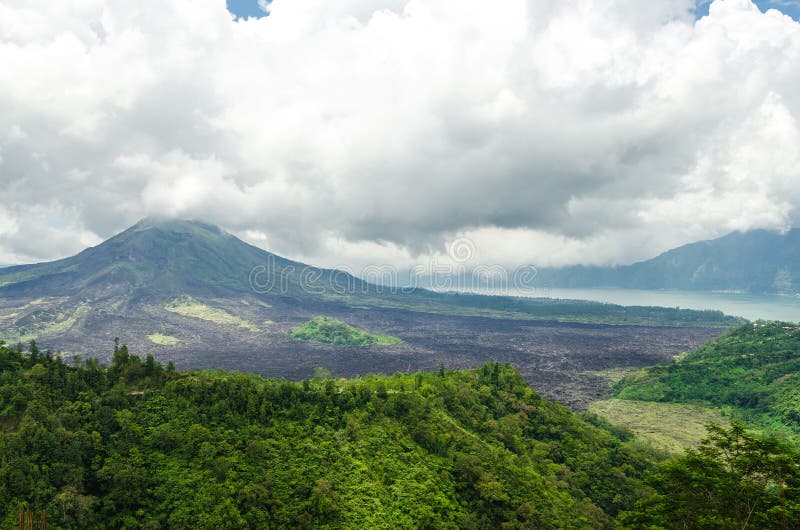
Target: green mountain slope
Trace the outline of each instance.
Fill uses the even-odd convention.
[[[85,297],[101,297],[122,294],[127,296],[216,295],[254,292],[254,284],[259,291],[280,294],[295,294],[302,291],[301,283],[310,291],[321,293],[331,289],[333,280],[367,289],[362,282],[344,273],[310,267],[275,255],[248,244],[214,226],[200,221],[163,220],[147,218],[96,247],[89,248],[72,257],[49,263],[11,267],[0,269],[0,296],[58,297],[79,294]]]
[[[762,230],[736,232],[717,239],[689,244],[666,252],[652,259],[631,265],[610,268],[596,267],[574,267],[541,270],[537,281],[559,287],[616,287],[646,289],[664,289],[736,291],[755,293],[772,293],[795,294],[800,293],[800,229],[793,229],[784,234]]]
[[[116,352],[108,370],[91,360],[73,368],[34,349],[30,355],[0,346],[0,519],[5,527],[15,526],[20,506],[28,502],[36,512],[46,511],[51,526],[59,528],[183,528],[206,529],[315,527],[339,528],[611,528],[613,515],[632,507],[641,494],[641,480],[650,458],[532,391],[514,369],[494,362],[474,371],[367,377],[351,380],[318,379],[295,383],[226,372],[194,372],[179,374],[152,361],[129,356],[124,346]]]
[[[615,388],[616,397],[634,400],[692,403],[710,405],[727,409],[735,416],[768,431],[787,434],[793,437],[800,436],[800,328],[796,324],[760,322],[739,327],[725,335],[702,346],[673,363],[646,369],[622,380]]]

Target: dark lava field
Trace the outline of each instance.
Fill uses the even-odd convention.
[[[206,301],[259,325],[257,331],[227,324],[216,323],[169,312],[158,306],[141,305],[122,314],[112,311],[95,311],[86,317],[81,327],[85,331],[53,335],[43,346],[61,350],[67,358],[76,351],[109,362],[115,335],[128,344],[132,352],[141,356],[150,353],[163,362],[173,360],[179,369],[214,368],[258,373],[264,376],[296,380],[312,377],[316,368],[326,368],[335,376],[349,377],[363,374],[437,370],[441,362],[448,369],[476,367],[491,359],[514,364],[537,391],[574,409],[581,410],[590,402],[608,397],[610,378],[616,370],[646,367],[667,360],[723,333],[721,328],[589,324],[534,320],[447,315],[388,308],[360,308],[337,303],[284,300],[268,307],[219,300]],[[396,336],[404,340],[403,344],[387,346],[347,347],[295,340],[287,334],[289,330],[316,315],[326,315],[367,330]],[[159,346],[146,338],[154,331],[181,339],[177,344]]]

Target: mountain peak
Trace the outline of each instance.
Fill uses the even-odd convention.
[[[141,219],[127,230],[135,232],[156,228],[157,229],[178,232],[191,232],[197,230],[203,230],[215,233],[220,235],[228,233],[215,225],[202,220],[194,219],[184,219],[162,216],[149,216]]]
[[[208,294],[233,291],[250,293],[249,276],[254,268],[265,264],[269,258],[277,269],[296,264],[246,243],[216,226],[203,221],[160,217],[146,217],[129,228],[98,245],[69,258],[49,263],[17,267],[0,271],[0,289],[10,294],[25,294],[38,297],[76,293],[80,292],[91,296],[113,292],[144,293]]]

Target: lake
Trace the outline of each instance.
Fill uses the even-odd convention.
[[[547,288],[523,289],[479,289],[470,289],[470,292],[490,295],[585,300],[603,302],[629,306],[650,306],[673,307],[702,310],[707,309],[720,310],[727,314],[744,317],[750,320],[775,320],[800,322],[800,297],[776,295],[759,295],[724,293],[715,293],[669,290],[603,289],[569,289]]]

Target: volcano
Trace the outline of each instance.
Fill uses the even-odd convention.
[[[217,227],[201,221],[147,218],[100,244],[63,260],[0,269],[0,340],[13,344],[36,340],[40,347],[69,359],[79,355],[109,362],[116,337],[138,355],[151,354],[161,362],[172,361],[180,368],[221,368],[295,379],[310,377],[321,366],[338,375],[351,376],[367,373],[438,369],[440,363],[456,368],[476,367],[491,358],[515,363],[530,382],[545,395],[579,407],[591,397],[605,396],[608,384],[586,371],[649,365],[689,349],[738,322],[719,313],[657,308],[630,308],[589,302],[541,300],[435,293],[421,289],[391,293],[342,271],[319,268],[293,261],[251,245]],[[335,329],[347,329],[358,336],[382,338],[362,347],[295,339],[290,332],[320,315],[336,321]]]

